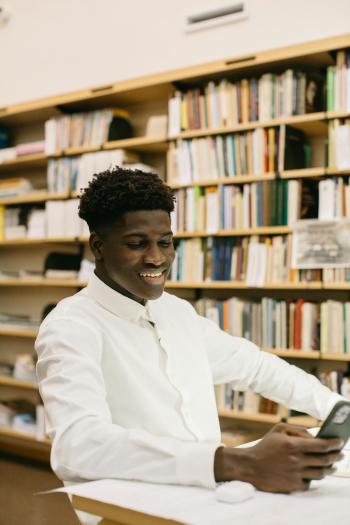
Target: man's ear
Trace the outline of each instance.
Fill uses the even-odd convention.
[[[97,262],[103,260],[103,240],[100,235],[96,232],[92,231],[90,235],[89,242],[90,248]]]

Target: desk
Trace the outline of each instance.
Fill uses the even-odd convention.
[[[73,496],[73,506],[77,509],[104,517],[103,525],[278,525],[350,525],[350,478],[341,478],[329,477],[319,482],[313,482],[309,491],[287,495],[265,493],[257,491],[253,499],[239,504],[227,504],[216,501],[215,491],[193,487],[152,484],[119,480],[100,480],[58,489]]]

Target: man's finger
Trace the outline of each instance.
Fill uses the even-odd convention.
[[[301,438],[295,441],[295,445],[301,452],[306,453],[326,453],[334,451],[339,451],[342,447],[344,443],[340,438],[322,439],[318,438],[310,439]]]
[[[310,468],[303,469],[302,474],[303,479],[310,480],[320,480],[329,475],[335,472],[337,470],[333,467],[308,467]]]
[[[329,466],[338,461],[344,458],[344,454],[340,452],[332,452],[328,453],[321,454],[323,453],[312,454],[310,453],[304,454],[304,460],[307,465],[311,467],[316,466]]]

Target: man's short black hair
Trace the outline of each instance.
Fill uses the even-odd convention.
[[[80,197],[79,216],[88,223],[90,231],[111,226],[121,220],[125,212],[141,210],[163,210],[170,214],[174,209],[174,196],[170,187],[166,185],[158,175],[140,170],[134,170],[118,167],[94,175]]]

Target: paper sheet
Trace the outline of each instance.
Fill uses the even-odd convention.
[[[100,480],[63,488],[57,490],[64,492],[135,510],[152,515],[179,521],[187,525],[228,525],[245,523],[243,525],[296,525],[328,525],[333,522],[339,525],[350,525],[350,479],[329,477],[320,482],[313,482],[312,487],[309,491],[290,495],[271,494],[257,491],[253,499],[237,504],[229,504],[216,501],[215,491],[193,487],[187,487],[168,485],[163,485],[117,480]]]

